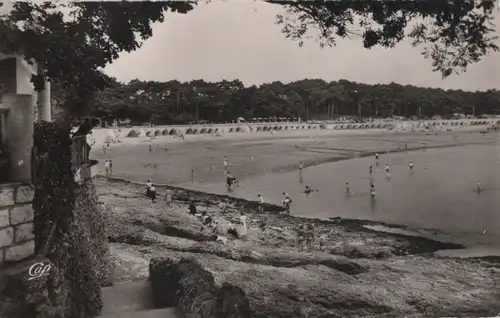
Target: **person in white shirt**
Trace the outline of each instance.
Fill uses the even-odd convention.
[[[106,177],[109,177],[110,175],[110,168],[111,164],[109,160],[105,160],[104,166],[105,168],[105,173]]]
[[[409,163],[409,167],[411,171],[412,169],[413,171],[414,165],[411,160]]]
[[[258,210],[259,212],[263,212],[263,208],[264,200],[262,196],[260,195],[262,194],[258,194]]]
[[[223,165],[224,165],[224,169],[226,170],[229,164],[229,163],[228,159],[225,155]]]
[[[171,190],[167,189],[165,195],[165,200],[167,204],[167,206],[170,206],[172,202],[172,197]]]
[[[386,179],[389,179],[390,177],[390,168],[388,164],[386,164],[385,169],[385,173]]]
[[[152,203],[155,203],[156,197],[156,189],[154,185],[151,185],[150,189],[149,187],[150,197],[152,201]]]
[[[244,213],[242,210],[240,213],[240,224],[238,236],[242,239],[246,239],[248,232],[247,220],[248,218]]]

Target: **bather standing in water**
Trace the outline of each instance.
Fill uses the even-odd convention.
[[[385,173],[386,179],[390,179],[390,168],[388,164],[386,164],[385,169]]]
[[[299,164],[299,183],[303,183],[303,172],[304,164],[305,163],[301,162]]]
[[[374,199],[376,195],[375,188],[374,184],[372,182],[370,190],[370,195],[371,199]]]
[[[479,195],[482,191],[483,190],[479,181],[476,185],[476,190]]]

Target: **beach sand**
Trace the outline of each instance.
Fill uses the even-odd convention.
[[[198,185],[223,181],[223,157],[227,156],[230,162],[229,171],[240,180],[267,173],[293,170],[298,168],[299,162],[303,161],[307,166],[359,156],[377,152],[394,151],[403,150],[406,142],[409,148],[431,147],[464,143],[477,138],[486,127],[473,126],[461,128],[455,132],[444,132],[437,135],[431,135],[427,132],[388,132],[384,130],[371,129],[351,130],[279,131],[272,135],[267,132],[241,133],[226,133],[219,137],[208,135],[185,135],[186,140],[175,139],[171,136],[159,136],[154,139],[143,137],[121,139],[121,143],[111,143],[105,154],[101,146],[95,145],[90,156],[102,162],[94,168],[94,174],[99,173],[103,174],[103,159],[113,159],[113,174],[119,177],[141,181],[152,180],[153,182],[174,185],[192,186],[192,181]],[[457,140],[452,137],[457,134],[462,136]],[[152,152],[147,151],[151,144]],[[166,144],[169,151],[163,150]],[[194,178],[190,175],[193,168]]]

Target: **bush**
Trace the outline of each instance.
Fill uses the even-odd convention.
[[[57,223],[51,241],[47,255],[49,259],[59,271],[59,288],[66,298],[63,310],[65,317],[93,317],[100,313],[102,306],[100,290],[102,284],[110,281],[109,270],[105,264],[107,250],[106,237],[104,233],[104,223],[98,209],[96,192],[91,180],[80,186],[75,182],[71,164],[71,140],[69,126],[59,123],[52,123],[43,122],[35,124],[34,142],[36,159],[34,180],[35,192],[33,203],[35,213],[34,228],[36,253],[43,253],[54,223]]]

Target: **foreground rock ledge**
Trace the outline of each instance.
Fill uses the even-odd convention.
[[[155,306],[160,308],[176,306],[180,311],[189,316],[203,318],[249,318],[253,315],[250,309],[249,301],[245,294],[240,288],[225,282],[219,287],[216,283],[212,274],[203,268],[195,259],[183,258],[178,262],[169,258],[154,258],[150,261],[149,270],[149,278],[153,288],[154,302]]]

